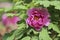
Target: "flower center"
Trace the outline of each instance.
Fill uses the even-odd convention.
[[[34,20],[38,20],[40,18],[38,16],[34,16]]]

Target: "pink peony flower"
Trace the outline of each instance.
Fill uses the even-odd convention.
[[[5,26],[6,27],[8,32],[9,32],[17,28],[17,22],[21,20],[16,16],[10,17],[12,16],[8,16],[5,14],[3,15],[2,16],[2,21]]]
[[[27,11],[28,17],[26,21],[27,25],[28,24],[36,30],[38,31],[44,26],[48,26],[50,22],[49,16],[50,18],[50,16],[47,9],[43,8],[33,8],[31,9],[30,9]]]

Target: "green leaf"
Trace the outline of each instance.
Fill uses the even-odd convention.
[[[7,38],[11,35],[8,33],[4,35],[2,40],[7,40]]]
[[[28,9],[26,6],[22,5],[17,5],[19,6],[14,6],[14,9]]]
[[[43,28],[42,28],[41,32],[39,34],[39,40],[53,40],[49,37],[47,29]]]
[[[8,16],[14,16],[16,14],[10,13],[5,14]]]
[[[42,5],[45,7],[49,7],[50,5],[55,6],[55,9],[59,9],[60,11],[60,1],[42,1],[39,0],[35,1],[35,4],[39,4],[39,2],[41,6]]]
[[[21,33],[17,34],[17,37],[14,39],[16,40],[20,39],[23,35],[24,33],[19,34]],[[19,35],[19,36],[18,37],[18,35]]]
[[[18,0],[13,0],[14,3],[20,1]]]
[[[55,9],[59,9],[60,11],[60,1],[52,1],[50,4],[56,7],[55,8]]]
[[[9,37],[8,36],[7,40],[14,40],[15,36],[16,35],[13,35]]]
[[[26,19],[27,17],[26,13],[23,13],[18,16],[22,19]]]
[[[59,37],[60,37],[60,34],[56,35]]]
[[[49,7],[50,3],[49,1],[40,1],[40,5],[44,5],[44,7]]]
[[[33,32],[35,35],[39,33],[40,32],[38,32],[35,30],[33,30]]]
[[[27,28],[27,26],[23,21],[22,23],[17,25],[20,27],[17,28],[21,30]]]
[[[0,8],[0,12],[3,12],[5,10],[2,8]]]
[[[30,29],[27,33],[27,35],[31,35],[30,34],[33,30],[34,29]]]
[[[54,40],[58,40],[60,39],[56,37]]]
[[[52,29],[58,33],[60,33],[59,27],[55,24],[51,23],[50,24],[48,27],[48,29]]]
[[[12,10],[12,6],[11,8],[4,8],[4,12],[8,12]]]
[[[17,30],[14,31],[12,35],[7,38],[7,40],[14,40],[14,38],[17,39],[21,38],[23,35],[23,33],[26,28],[26,25],[23,21],[22,23],[17,26],[19,26]]]
[[[22,40],[30,40],[30,38],[31,37],[27,36],[21,39]]]
[[[31,40],[38,40],[38,36],[32,36]]]
[[[17,25],[19,26],[17,30],[16,32],[15,30],[16,36],[15,35],[16,38],[15,39],[17,40],[21,38],[26,31],[27,29],[27,25],[23,22],[25,21],[21,21],[21,23]]]
[[[7,13],[6,12],[6,16],[13,17],[14,16],[18,16],[19,14]]]
[[[15,7],[16,6],[22,3],[24,1],[19,1],[15,3]]]

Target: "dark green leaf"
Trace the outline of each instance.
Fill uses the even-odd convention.
[[[39,35],[39,40],[52,40],[49,35],[47,29],[43,28],[42,29]]]

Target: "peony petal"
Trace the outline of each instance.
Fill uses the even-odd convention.
[[[50,18],[49,20],[50,15],[47,9],[45,8],[32,8],[28,10],[27,13],[28,17],[26,21],[27,23],[28,24],[34,28],[34,29],[38,31],[39,30],[44,26],[48,26],[50,22]]]
[[[13,30],[17,29],[18,25],[17,27],[17,22],[20,21],[19,17],[16,16],[10,17],[5,14],[3,15],[2,16],[2,21],[4,25],[6,28],[7,32],[11,32]]]

